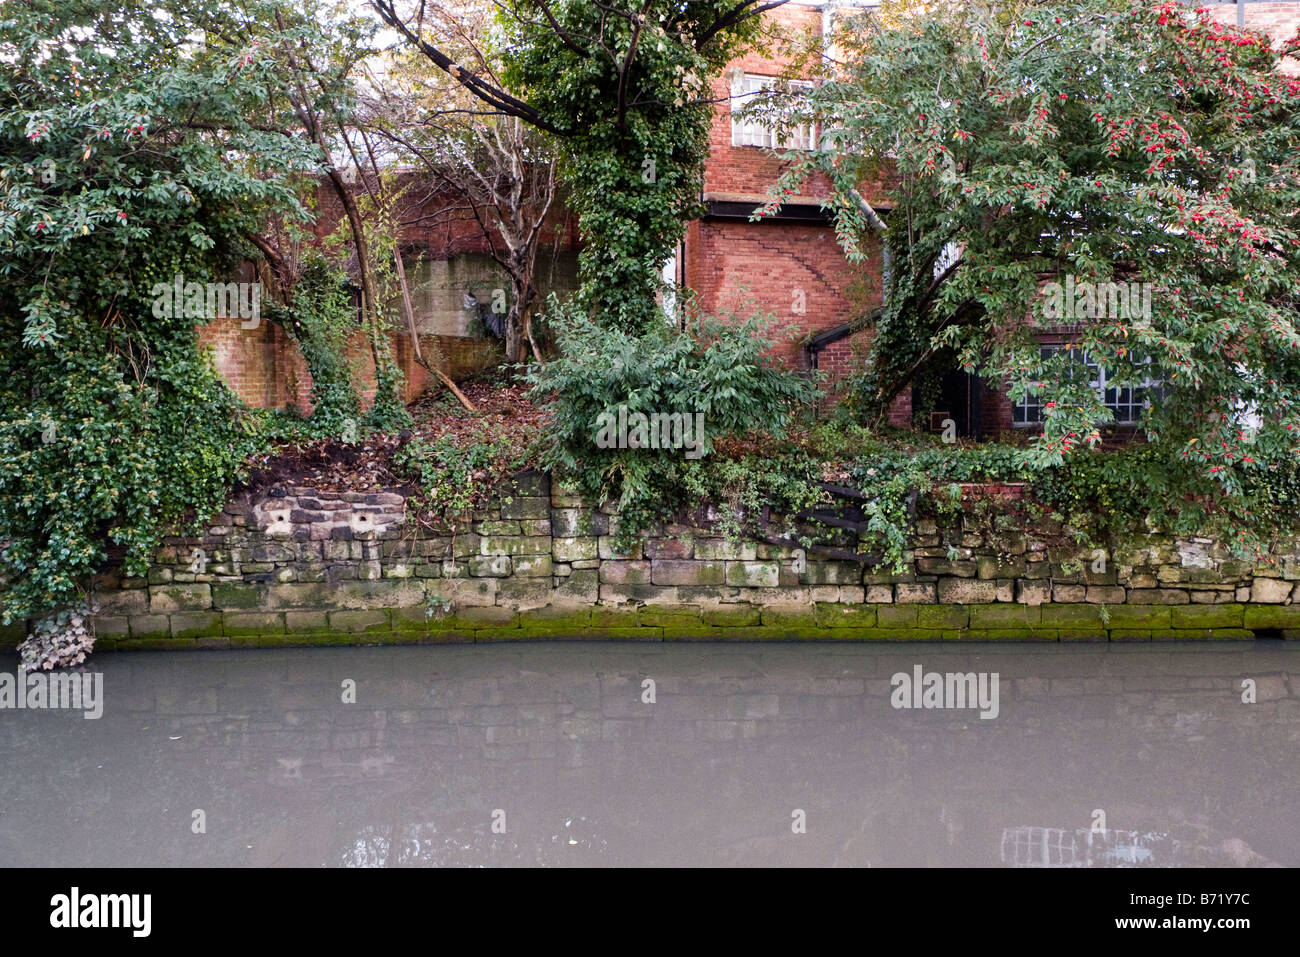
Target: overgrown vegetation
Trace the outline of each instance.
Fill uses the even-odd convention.
[[[528,372],[533,397],[550,412],[543,443],[541,463],[567,477],[589,500],[617,502],[622,540],[683,508],[704,501],[731,501],[754,510],[762,494],[798,498],[799,465],[784,473],[769,452],[719,466],[715,451],[721,442],[759,435],[765,443],[780,442],[794,418],[809,406],[818,392],[815,380],[785,367],[767,352],[772,339],[770,316],[698,318],[687,333],[662,322],[638,336],[592,322],[581,308],[565,308],[553,300],[548,311],[559,340],[559,357]],[[681,430],[652,423],[639,439],[632,428],[624,436],[602,435],[602,424],[623,426],[638,415],[676,417]],[[678,448],[647,451],[636,443],[650,441],[659,447],[676,438]]]
[[[311,169],[313,160],[297,143],[253,129],[245,119],[249,104],[265,95],[267,74],[251,63],[246,70],[224,46],[185,47],[193,21],[164,18],[104,0],[89,1],[55,12],[48,4],[15,4],[0,25],[0,235],[0,527],[3,531],[4,620],[12,621],[73,604],[110,543],[124,547],[127,572],[140,575],[166,529],[220,508],[245,456],[259,445],[258,426],[198,353],[195,319],[155,310],[156,284],[203,283],[228,277],[247,233],[271,208],[299,216],[303,211],[278,171]],[[241,154],[262,157],[255,171],[234,159]],[[132,37],[108,47],[86,36]]]
[[[432,521],[440,521],[446,516],[461,520],[476,507],[480,507],[502,479],[526,466],[529,461],[529,449],[518,446],[516,437],[488,427],[467,444],[448,434],[429,440],[417,438],[404,445],[396,456],[396,465],[414,480],[420,490],[410,501],[414,515],[428,515]]]
[[[1114,503],[1184,527],[1216,524],[1263,535],[1275,530],[1275,514],[1259,508],[1262,491],[1290,473],[1300,452],[1300,221],[1300,81],[1278,72],[1280,57],[1300,52],[1298,39],[1275,51],[1266,35],[1221,24],[1208,12],[1161,0],[1002,0],[935,6],[914,17],[860,17],[835,39],[843,55],[825,83],[802,97],[776,97],[763,109],[786,123],[819,123],[825,131],[821,149],[788,156],[790,168],[773,190],[773,206],[815,172],[831,179],[841,245],[859,263],[882,245],[890,263],[867,370],[856,386],[861,420],[877,424],[900,391],[956,366],[1010,386],[1014,400],[1033,392],[1044,409],[1043,426],[1026,450],[1024,460],[1057,489],[1096,480],[1117,491]],[[1120,455],[1094,450],[1114,415],[1099,398],[1083,356],[1105,367],[1108,388],[1150,390],[1141,423],[1150,446]],[[891,210],[883,221],[862,201],[858,188],[882,178]],[[1151,307],[1123,301],[1100,284],[1144,287]],[[1057,332],[1072,349],[1043,354],[1042,333]],[[1044,293],[1047,282],[1069,283],[1069,303]]]
[[[354,375],[347,353],[350,338],[357,329],[355,308],[341,273],[318,253],[305,256],[298,282],[290,292],[290,302],[285,306],[272,305],[267,316],[287,329],[298,344],[312,379],[310,398],[313,405],[311,425],[318,435],[337,437],[356,432],[361,416],[361,403],[354,384]]]
[[[115,0],[88,0],[74,5],[12,4],[0,28],[0,285],[0,574],[4,622],[45,616],[66,629],[92,578],[114,547],[122,549],[125,574],[142,576],[163,534],[194,528],[225,503],[230,486],[243,475],[245,458],[296,427],[288,420],[246,410],[201,354],[196,326],[231,313],[214,306],[209,284],[229,282],[269,218],[301,223],[311,218],[295,189],[319,173],[321,156],[309,143],[256,120],[267,102],[284,93],[278,54],[286,45],[315,43],[315,21],[256,4],[242,11],[263,28],[256,43],[229,29],[232,12],[221,0],[140,7]],[[340,310],[322,274],[310,280],[298,305],[305,352],[321,374],[318,397],[330,429],[352,409],[335,345]],[[30,649],[44,667],[61,662],[44,653],[56,643]],[[167,301],[179,281],[185,302]],[[68,631],[71,661],[79,640]]]

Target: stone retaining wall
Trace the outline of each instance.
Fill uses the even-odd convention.
[[[512,480],[489,508],[466,517],[457,529],[418,529],[405,520],[406,497],[398,491],[329,493],[294,486],[236,498],[200,538],[168,538],[146,579],[125,579],[111,568],[98,581],[97,648],[229,647],[255,645],[501,640],[514,638],[729,639],[1132,640],[1300,636],[1300,556],[1287,553],[1266,564],[1241,561],[1210,540],[1144,539],[1106,553],[1060,543],[1067,538],[965,527],[942,528],[923,518],[906,573],[894,574],[852,561],[827,561],[774,544],[727,541],[704,515],[692,523],[657,528],[628,553],[615,552],[611,532],[618,517],[552,488],[545,475],[527,474]],[[15,645],[22,632],[10,630],[3,643]]]

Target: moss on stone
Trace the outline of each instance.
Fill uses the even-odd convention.
[[[164,637],[125,637],[116,639],[114,650],[123,651],[129,651],[133,650],[144,651],[186,649],[198,648],[196,639]]]
[[[223,617],[224,632],[228,637],[273,635],[285,633],[285,614],[281,612],[263,613],[226,613]]]
[[[740,627],[760,624],[761,614],[759,607],[751,605],[736,604],[702,608],[699,619],[706,625],[714,627]]]
[[[170,616],[170,630],[172,637],[177,639],[196,638],[224,637],[224,616],[218,612],[189,612],[185,613],[175,613]]]
[[[877,622],[877,611],[875,605],[846,605],[837,603],[819,602],[815,604],[814,619],[818,626],[831,629],[875,629]]]
[[[971,629],[989,628],[1034,629],[1042,624],[1041,607],[1017,604],[995,604],[993,605],[971,605],[969,611]]]
[[[216,609],[259,609],[267,607],[267,586],[241,582],[221,582],[211,585],[212,607]]]
[[[600,623],[594,623],[589,610],[574,610],[568,614],[539,615],[529,612],[520,616],[517,628],[509,630],[518,632],[517,637],[542,637],[566,634],[602,631],[607,627],[636,627],[635,615],[626,615],[607,625]],[[480,623],[479,628],[486,627]]]
[[[1040,620],[1043,626],[1074,629],[1078,630],[1095,629],[1100,632],[1105,632],[1106,625],[1101,606],[1082,604],[1070,604],[1054,605],[1046,604],[1039,606]]]
[[[916,610],[916,623],[919,628],[927,629],[936,628],[948,630],[953,629],[959,630],[967,628],[971,620],[971,612],[967,607],[958,605],[917,605]]]
[[[1199,628],[1235,628],[1239,629],[1243,628],[1245,606],[1241,604],[1219,604],[1215,605],[1199,605],[1179,606],[1171,609],[1171,624],[1174,629]]]
[[[1273,629],[1300,629],[1300,605],[1247,605],[1243,611],[1243,626],[1248,629],[1256,630]]]
[[[1113,630],[1137,629],[1142,630],[1171,627],[1171,608],[1167,606],[1153,605],[1141,605],[1139,606],[1105,606],[1107,610],[1107,628]]]

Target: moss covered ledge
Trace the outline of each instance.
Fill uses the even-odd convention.
[[[99,635],[97,650],[461,643],[542,640],[756,641],[839,640],[914,641],[1129,641],[1252,639],[1260,633],[1300,638],[1300,606],[1139,606],[1110,608],[1085,604],[1029,606],[979,605],[850,605],[820,603],[810,606],[597,605],[589,607],[550,607],[522,612],[494,606],[473,607],[441,616],[428,616],[423,608],[213,613],[198,627]],[[11,648],[22,636],[11,628],[6,647]]]

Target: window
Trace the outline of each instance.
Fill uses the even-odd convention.
[[[1004,829],[1001,843],[1000,854],[1002,863],[1015,867],[1074,867],[1081,863],[1078,858],[1078,846],[1075,834],[1062,829],[1024,826]]]
[[[775,88],[777,82],[776,78],[744,74],[733,78],[731,90],[732,118],[732,146],[753,146],[776,149],[812,149],[816,144],[813,125],[807,124],[793,128],[784,136],[778,137],[772,128],[752,117],[744,118],[736,115],[752,102],[757,93]],[[812,89],[811,81],[792,81],[788,84],[790,89]]]
[[[1107,372],[1085,353],[1075,347],[1070,347],[1068,353],[1073,359],[1083,362],[1092,377],[1089,383],[1101,396],[1106,407],[1113,413],[1115,425],[1135,425],[1139,423],[1143,410],[1148,406],[1150,399],[1159,396],[1159,385],[1148,378],[1136,386],[1119,386],[1110,384]],[[1043,422],[1042,398],[1031,393],[1013,406],[1013,424],[1018,427],[1032,426]],[[1063,346],[1042,346],[1041,358],[1048,358],[1066,351]]]
[[[958,243],[949,242],[944,247],[942,251],[935,261],[933,268],[933,278],[937,279],[961,258],[962,248]]]

